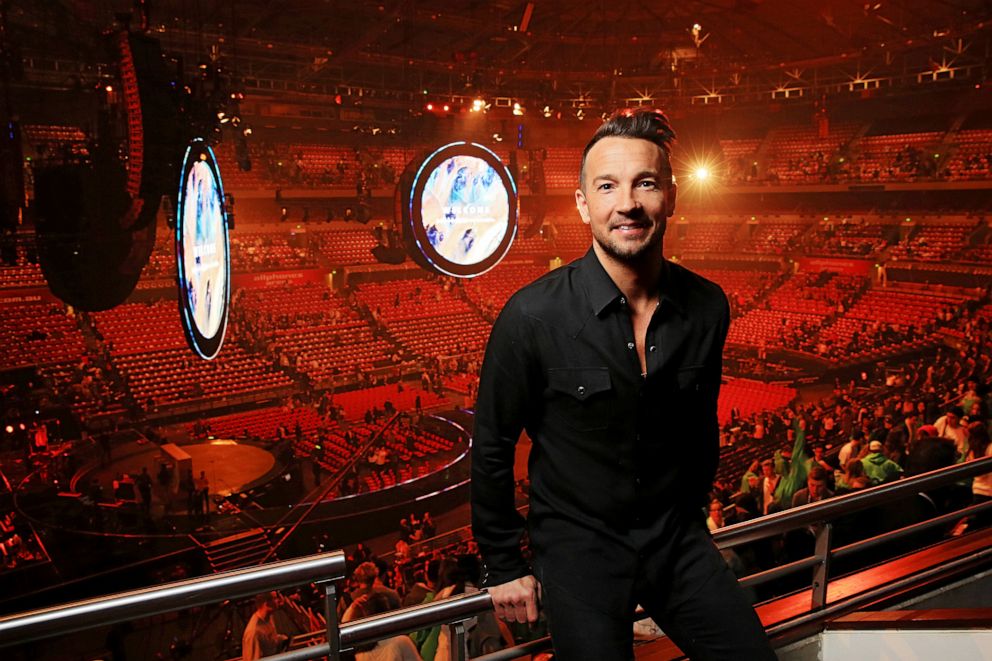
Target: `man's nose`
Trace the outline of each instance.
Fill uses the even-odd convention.
[[[635,190],[631,187],[622,186],[620,189],[620,198],[618,202],[618,212],[625,214],[635,213],[641,209],[642,205],[635,194]]]

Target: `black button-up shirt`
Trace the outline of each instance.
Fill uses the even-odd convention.
[[[525,523],[514,508],[513,450],[523,428],[533,441],[529,459],[530,493],[530,539],[538,553],[564,531],[624,543],[631,529],[645,530],[671,510],[701,506],[715,475],[718,456],[717,400],[722,370],[722,352],[729,324],[729,305],[719,286],[667,260],[662,271],[659,300],[644,338],[647,375],[642,375],[627,301],[591,249],[583,258],[546,275],[517,292],[506,305],[492,329],[481,374],[472,451],[472,529],[486,564],[486,584],[495,585],[531,573],[519,546]]]

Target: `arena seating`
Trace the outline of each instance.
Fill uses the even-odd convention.
[[[547,151],[547,156],[544,162],[545,180],[548,189],[573,189],[577,186],[583,148],[579,147],[568,147],[548,146]]]
[[[945,172],[946,176],[953,180],[976,179],[988,179],[992,174],[992,129],[966,129],[958,132],[954,137],[955,152],[948,161]]]
[[[591,245],[591,233],[590,228],[580,221],[577,213],[570,217],[564,216],[549,217],[548,221],[554,228],[547,231],[553,240],[554,256],[560,258],[566,263],[584,255]]]
[[[741,183],[750,179],[752,165],[755,159],[756,154],[764,139],[760,138],[749,138],[745,139],[720,139],[719,143],[723,155],[722,168],[726,179],[733,183]]]
[[[866,279],[858,276],[846,276],[828,272],[800,273],[788,279],[767,298],[768,306],[775,310],[813,314],[826,317],[838,311],[838,305],[849,299],[867,285]]]
[[[757,225],[745,243],[739,247],[743,253],[770,254],[781,254],[793,247],[796,241],[809,227],[809,223],[793,222],[776,223],[768,222],[762,222]]]
[[[545,267],[529,262],[504,262],[482,276],[465,281],[464,289],[469,298],[482,310],[492,318],[501,310],[510,296],[523,286],[535,280],[548,271]]]
[[[690,219],[686,225],[670,223],[666,236],[666,245],[672,240],[673,251],[667,254],[710,253],[724,253],[734,251],[735,237],[740,227],[740,222],[727,223],[723,222],[694,222]],[[683,238],[679,238],[680,232],[673,231],[685,228],[685,234]]]
[[[0,307],[0,344],[5,348],[4,365],[9,368],[32,365],[41,365],[78,362],[85,351],[83,337],[74,317],[67,315],[65,306],[60,304],[31,303],[4,306]]]
[[[253,356],[240,347],[229,328],[223,352],[212,361],[196,360],[186,346],[179,323],[176,305],[174,301],[160,301],[152,304],[128,303],[108,311],[93,314],[94,326],[104,336],[110,356],[136,403],[148,410],[161,406],[200,400],[239,396],[261,395],[293,385],[291,379],[283,373],[275,371],[266,360]]]
[[[796,396],[796,390],[790,387],[766,383],[756,380],[740,378],[731,378],[725,380],[721,387],[718,409],[718,418],[722,426],[731,420],[731,409],[737,409],[742,417],[748,417],[754,414],[769,410],[779,409],[789,404]]]
[[[738,269],[722,269],[700,268],[690,264],[690,269],[700,275],[720,285],[735,309],[741,309],[752,304],[767,288],[777,278],[777,273],[773,272]]]
[[[860,216],[852,218],[829,219],[815,225],[805,237],[803,244],[804,251],[811,255],[862,257],[871,257],[877,255],[886,245],[887,226],[868,217]]]
[[[242,234],[238,232],[232,234],[230,239],[231,267],[233,271],[287,270],[313,267],[317,265],[316,255],[306,247],[295,247],[289,244],[289,233],[264,233]]]
[[[442,357],[466,354],[481,351],[489,334],[489,324],[463,300],[455,295],[449,287],[442,287],[437,281],[416,279],[359,285],[356,291],[356,297],[384,327],[391,337],[413,354],[428,357]],[[440,333],[441,323],[445,327],[458,329],[457,333]]]
[[[923,346],[931,340],[930,335],[923,330],[934,322],[943,307],[960,305],[963,299],[958,296],[944,295],[928,292],[901,291],[897,289],[871,289],[843,315],[821,332],[821,341],[833,344],[841,353],[846,361]],[[910,327],[917,329],[913,339],[908,339],[903,332],[897,337],[885,337],[880,334],[883,323],[904,331]],[[852,352],[847,348],[856,332],[868,337],[865,348]]]
[[[821,136],[818,128],[811,125],[796,125],[773,128],[768,135],[768,158],[767,171],[780,182],[793,184],[817,182],[824,178],[828,166],[836,156],[840,148],[852,140],[860,129],[856,123],[840,123],[830,126],[827,134]]]
[[[397,352],[395,345],[375,335],[372,329],[341,296],[318,284],[308,284],[303,286],[248,289],[238,290],[237,301],[240,308],[236,313],[238,319],[251,319],[250,335],[265,342],[267,351],[278,360],[285,355],[285,366],[308,376],[312,385],[318,385],[339,374],[353,374],[358,370],[392,364],[391,356]]]
[[[974,228],[963,224],[945,225],[928,223],[920,226],[918,231],[905,240],[893,247],[889,255],[891,259],[917,261],[939,261],[946,260],[960,253],[967,237]]]
[[[937,165],[932,156],[934,149],[941,141],[943,134],[935,131],[892,134],[886,135],[871,135],[860,138],[858,146],[859,152],[855,164],[861,180],[898,181],[920,176],[932,176],[936,173]]]
[[[362,230],[339,230],[333,231],[327,230],[318,232],[320,252],[328,264],[337,266],[344,265],[372,264],[377,262],[371,250],[379,244],[371,230],[364,229]]]

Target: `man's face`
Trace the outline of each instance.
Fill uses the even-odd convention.
[[[661,247],[667,220],[673,209],[676,190],[671,180],[670,169],[661,149],[652,142],[640,139],[608,137],[595,144],[586,157],[585,172],[581,188],[576,191],[576,204],[583,222],[590,225],[596,252],[624,263],[634,262],[647,256],[661,257]]]
[[[807,481],[808,492],[811,500],[822,498],[826,491],[826,485],[825,481],[817,480],[810,478]]]
[[[774,474],[774,469],[773,465],[764,464],[762,467],[763,475],[767,478],[771,478]]]
[[[959,423],[959,419],[957,415],[953,413],[947,413],[946,418],[947,424],[952,428],[956,428]]]
[[[723,520],[723,509],[721,505],[717,504],[712,504],[709,509],[709,513],[712,520],[719,525]]]

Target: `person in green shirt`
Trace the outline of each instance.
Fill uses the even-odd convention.
[[[870,479],[872,486],[889,482],[899,478],[902,473],[902,468],[896,463],[886,457],[882,452],[883,446],[881,442],[876,440],[869,443],[869,454],[862,458],[865,475]]]

